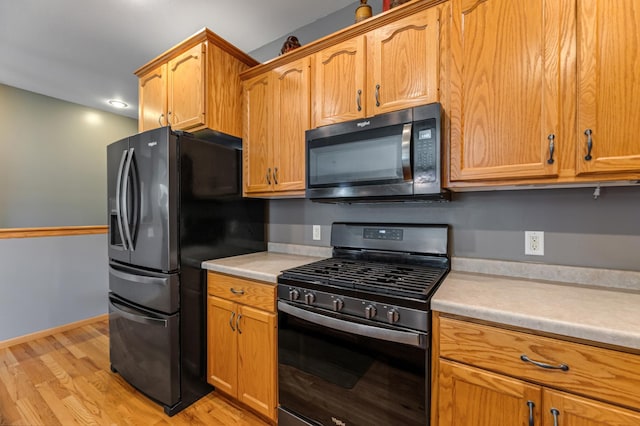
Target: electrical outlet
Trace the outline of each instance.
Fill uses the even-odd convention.
[[[525,231],[525,255],[533,255],[544,256],[544,231]]]
[[[319,225],[313,225],[312,239],[315,240],[321,240],[321,226]]]

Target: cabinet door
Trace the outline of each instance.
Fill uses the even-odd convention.
[[[142,132],[167,125],[167,65],[163,64],[143,76],[139,77],[139,131]]]
[[[366,67],[365,36],[359,36],[327,48],[315,54],[313,59],[314,79],[314,84],[312,92],[314,109],[313,116],[313,127],[365,117],[365,107],[366,95],[364,86]]]
[[[305,190],[305,131],[310,128],[310,61],[307,57],[275,69],[273,77],[274,87],[273,93],[274,101],[274,113],[277,118],[273,124],[274,132],[272,141],[273,165],[273,176],[274,190],[279,191]]]
[[[475,426],[518,425],[532,424],[528,421],[532,415],[534,419],[539,419],[542,395],[540,387],[529,384],[525,382],[455,363],[439,360],[439,386],[438,409],[440,426]]]
[[[276,314],[270,313],[246,306],[241,306],[239,311],[241,315],[238,326],[238,399],[260,413],[275,420],[276,400],[276,379],[277,369],[276,346]]]
[[[536,0],[524,1],[502,0],[452,0],[451,69],[451,181],[557,176],[557,161],[549,162],[551,140],[555,144],[563,142],[548,138],[557,133],[560,120],[559,96],[560,8],[566,8],[568,0]]]
[[[372,115],[438,101],[439,38],[439,8],[430,8],[380,28],[367,37],[369,47],[367,51],[369,68],[367,75],[367,114]]]
[[[628,410],[608,404],[592,400],[561,392],[545,389],[543,390],[543,426],[633,426],[640,425],[640,413]]]
[[[237,395],[237,361],[238,357],[237,338],[237,305],[232,302],[212,296],[208,296],[207,350],[208,362],[207,361],[208,382],[220,390],[234,397]]]
[[[206,41],[195,46],[169,61],[168,66],[168,105],[169,123],[174,130],[187,130],[204,124],[205,106],[204,99],[205,89],[205,73],[206,67],[204,57],[206,50]]]
[[[262,192],[271,191],[271,177],[272,171],[270,146],[272,134],[272,127],[276,124],[270,119],[273,112],[270,93],[271,85],[271,76],[268,72],[243,82],[244,109],[243,124],[243,144],[244,192],[248,194]]]
[[[578,7],[578,134],[577,157],[576,162],[578,174],[606,172],[640,171],[640,143],[638,139],[638,128],[640,124],[640,108],[638,102],[640,95],[640,11],[637,0],[620,0],[615,2],[600,0],[578,0]],[[589,153],[588,145],[590,130],[592,148]]]

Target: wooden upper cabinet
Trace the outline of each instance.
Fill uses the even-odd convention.
[[[271,158],[271,150],[272,128],[274,124],[269,115],[273,111],[271,94],[271,73],[268,72],[243,82],[244,113],[243,118],[243,158],[244,190],[245,194],[266,192],[271,190],[271,186],[267,179]]]
[[[183,130],[194,132],[209,129],[238,137],[242,135],[242,96],[240,76],[241,72],[259,63],[209,30],[205,28],[180,44],[162,54],[134,72],[139,78],[139,130],[143,131],[169,124],[173,130]]]
[[[564,0],[535,0],[516,2],[509,0],[452,0],[451,69],[450,115],[451,119],[451,151],[450,176],[452,181],[544,177],[557,176],[556,145],[559,141],[555,140],[560,119],[559,95],[560,9],[568,3]]]
[[[365,96],[366,98],[365,77],[366,67],[365,36],[358,36],[324,49],[314,55],[313,62],[313,115],[313,128],[329,124],[365,117]]]
[[[138,126],[140,132],[167,125],[167,64],[162,64],[139,78],[139,121]]]
[[[640,31],[640,8],[636,0],[622,0],[614,2],[602,0],[577,0],[577,17],[578,71],[577,84],[578,96],[576,168],[577,174],[624,172],[640,172],[640,141],[637,134],[640,123]],[[589,130],[592,149],[588,149]]]
[[[274,172],[273,173],[273,181],[274,189],[280,192],[285,191],[305,190],[305,131],[310,128],[310,59],[306,57],[275,69],[273,75],[273,81],[274,113],[277,119],[274,123],[272,150]]]
[[[367,62],[369,67],[368,74],[367,115],[377,114],[438,101],[439,97],[438,89],[439,51],[439,9],[434,7],[414,14],[375,30],[368,37]]]
[[[310,58],[304,57],[271,70],[244,81],[244,126],[243,147],[244,169],[244,195],[266,197],[303,195],[305,187],[305,132],[310,126]]]
[[[204,125],[205,115],[205,71],[206,67],[205,58],[208,43],[204,42],[184,52],[168,62],[168,110],[169,124],[175,129],[187,129]]]
[[[399,19],[361,35],[328,47],[315,54],[313,58],[313,127],[367,117],[382,113],[438,101],[439,97],[440,36],[439,23],[440,8],[432,7]]]

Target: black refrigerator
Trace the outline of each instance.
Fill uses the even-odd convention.
[[[241,140],[222,134],[214,134],[212,140],[203,140],[164,127],[135,135],[110,144],[107,148],[108,201],[109,313],[111,370],[147,396],[163,406],[166,414],[172,416],[213,389],[206,381],[206,273],[201,268],[201,261],[266,250],[266,205],[264,200],[242,198]]]

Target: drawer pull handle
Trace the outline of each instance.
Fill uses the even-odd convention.
[[[558,426],[559,424],[558,420],[559,412],[560,411],[555,408],[552,408],[550,411],[553,416],[554,424],[554,426]]]
[[[535,406],[534,402],[530,400],[526,402],[529,408],[529,426],[534,426],[534,414],[533,409]]]
[[[561,364],[557,366],[552,365],[536,361],[531,359],[527,356],[523,354],[520,358],[523,362],[528,362],[542,368],[549,369],[558,369],[563,371],[567,371],[569,370],[569,366],[565,364]]]
[[[245,291],[243,290],[237,290],[233,288],[230,288],[230,290],[233,294],[237,295],[241,295],[245,294]]]

